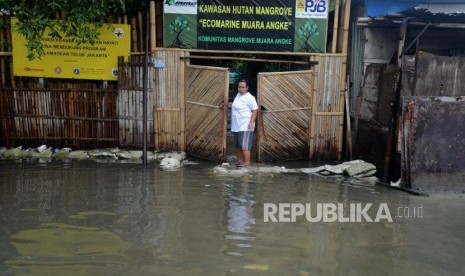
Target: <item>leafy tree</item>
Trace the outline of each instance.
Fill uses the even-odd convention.
[[[183,48],[193,48],[189,46],[191,45],[186,44],[181,41],[180,36],[183,31],[190,31],[189,22],[186,20],[181,16],[178,16],[171,21],[169,26],[168,26],[170,33],[175,33],[176,35],[170,47]]]
[[[316,48],[311,46],[309,40],[311,37],[319,35],[319,32],[318,25],[313,22],[313,21],[309,19],[305,24],[300,27],[298,31],[298,35],[299,37],[304,39],[304,42],[302,48],[298,51],[313,52],[322,52],[317,49]]]
[[[27,41],[28,59],[40,58],[44,52],[42,46],[41,39],[47,27],[50,29],[49,36],[56,39],[60,39],[64,37],[70,38],[78,44],[87,43],[94,44],[100,35],[98,29],[105,23],[109,23],[109,15],[123,14],[128,6],[137,5],[146,1],[126,0],[49,0],[45,1],[41,0],[0,0],[0,13],[13,16],[18,19],[18,23],[13,27],[15,31],[24,36]],[[65,12],[63,20],[56,20],[56,15],[61,12]]]

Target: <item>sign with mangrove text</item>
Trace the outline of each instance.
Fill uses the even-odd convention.
[[[262,51],[313,52],[325,52],[326,44],[329,0],[237,0],[233,1],[221,0],[164,0],[164,47],[201,49],[210,50],[237,50]]]

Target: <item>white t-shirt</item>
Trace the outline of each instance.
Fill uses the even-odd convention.
[[[248,92],[246,94],[242,95],[238,92],[232,104],[231,119],[231,132],[248,131],[248,127],[251,117],[253,110],[257,110],[258,106],[255,97]]]

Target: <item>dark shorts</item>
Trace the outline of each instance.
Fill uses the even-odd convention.
[[[253,131],[242,131],[238,132],[233,132],[235,138],[235,142],[236,148],[248,151],[250,151],[252,147],[253,133]]]

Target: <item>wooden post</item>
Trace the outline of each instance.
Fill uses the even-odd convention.
[[[155,50],[156,48],[156,8],[155,3],[154,1],[150,1],[150,24],[151,44],[150,42],[151,47],[150,48],[152,54]]]

